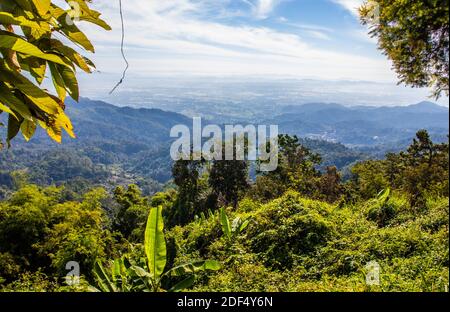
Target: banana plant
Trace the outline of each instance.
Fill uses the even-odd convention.
[[[101,291],[106,292],[130,292],[132,289],[132,285],[131,280],[132,272],[130,269],[131,265],[125,257],[123,257],[109,262],[109,272],[99,261],[95,264],[94,271],[94,275],[97,281],[97,285]],[[94,288],[93,288],[93,290],[99,290]]]
[[[156,208],[152,208],[147,221],[144,240],[145,260],[145,268],[125,258],[111,262],[109,272],[103,266],[101,262],[97,262],[94,272],[99,290],[106,292],[153,291],[151,292],[165,291],[176,292],[191,287],[195,281],[195,274],[201,271],[213,271],[221,269],[220,263],[214,260],[202,260],[186,263],[166,270],[167,258],[167,253],[162,214],[162,206]],[[170,277],[179,279],[184,278],[179,282],[168,289],[163,289],[161,283],[162,279]]]
[[[235,218],[231,223],[226,213],[224,208],[223,207],[220,211],[220,220],[222,227],[223,232],[226,238],[230,241],[234,240],[237,236],[244,232],[246,228],[247,228],[251,221],[251,218],[250,218],[243,220],[239,217]]]

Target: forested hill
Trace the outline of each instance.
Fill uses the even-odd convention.
[[[130,142],[146,144],[155,144],[159,145],[167,142],[170,130],[176,124],[189,124],[193,122],[185,116],[177,113],[164,111],[159,109],[138,109],[127,107],[119,107],[100,101],[94,101],[83,97],[78,103],[70,99],[66,100],[67,113],[71,118],[76,130],[77,140],[72,140],[66,136],[64,144],[70,144],[79,143],[83,144],[94,141],[111,142]],[[30,143],[42,142],[43,139],[50,144],[56,145],[49,140],[42,130]]]
[[[286,106],[281,114],[272,118],[266,122],[280,125],[281,132],[322,139],[336,141],[348,145],[362,147],[399,145],[400,149],[406,147],[408,143],[414,136],[418,129],[427,129],[431,136],[437,141],[445,141],[449,129],[448,108],[429,102],[423,102],[409,106],[377,107],[358,106],[348,107],[338,104],[315,103],[296,106]]]
[[[151,193],[162,188],[157,181],[164,183],[171,178],[170,166],[171,162],[168,150],[170,129],[177,124],[189,124],[190,120],[182,115],[157,109],[135,109],[127,107],[119,107],[99,101],[93,101],[83,98],[78,104],[69,99],[66,103],[67,111],[73,122],[78,139],[73,140],[66,135],[63,139],[63,144],[59,145],[51,140],[42,129],[38,129],[36,134],[30,142],[26,143],[19,135],[12,145],[11,149],[0,151],[0,189],[10,187],[11,182],[10,173],[17,170],[25,170],[32,182],[44,185],[73,183],[77,185],[85,185],[98,184],[113,187],[117,184],[138,183],[146,193]],[[3,127],[0,131],[0,137],[4,140],[6,131]]]
[[[11,171],[26,170],[32,182],[44,185],[59,184],[90,185],[94,183],[111,188],[117,185],[136,183],[148,194],[161,189],[162,185],[170,180],[172,161],[169,154],[171,140],[170,131],[173,126],[179,124],[192,125],[192,119],[180,114],[156,109],[139,109],[115,106],[104,102],[82,98],[78,104],[68,99],[66,104],[68,114],[72,119],[77,137],[75,140],[65,136],[61,146],[49,139],[43,130],[39,129],[31,141],[27,143],[19,136],[12,142],[12,149],[0,151],[0,188],[7,189],[11,186]],[[334,165],[343,168],[358,160],[368,158],[364,154],[350,149],[340,144],[302,138],[302,143],[323,156],[323,166]],[[5,129],[0,127],[0,138],[5,139]]]

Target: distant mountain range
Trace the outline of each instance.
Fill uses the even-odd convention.
[[[192,125],[192,119],[177,113],[154,109],[119,107],[103,102],[82,98],[79,103],[67,101],[67,112],[73,122],[77,136],[76,141],[65,135],[62,146],[50,140],[41,128],[28,144],[19,136],[14,140],[12,149],[0,151],[0,192],[2,181],[9,181],[4,175],[19,169],[27,169],[33,181],[40,184],[63,184],[82,179],[88,184],[98,184],[108,187],[124,184],[138,183],[147,194],[161,189],[162,185],[171,179],[171,169],[172,161],[169,154],[170,143],[175,139],[169,137],[171,128],[176,124]],[[438,140],[445,140],[448,133],[448,109],[428,102],[424,102],[406,107],[347,107],[336,104],[312,104],[282,107],[282,113],[260,124],[278,124],[282,133],[295,134],[303,138],[301,142],[323,156],[323,166],[334,165],[341,169],[345,169],[358,160],[383,157],[386,151],[395,151],[407,147],[418,129],[425,128]],[[0,138],[5,138],[5,129],[0,128]],[[6,118],[4,113],[0,120]]]
[[[265,120],[263,123],[278,124],[281,132],[295,134],[304,137],[314,138],[341,143],[350,146],[364,147],[377,146],[388,146],[398,142],[411,139],[419,129],[427,129],[436,140],[444,140],[449,130],[449,109],[430,102],[422,102],[414,105],[393,107],[372,107],[362,106],[348,107],[337,104],[314,103],[297,106],[285,106],[282,113],[272,118]]]
[[[26,144],[20,135],[13,141],[11,149],[0,151],[0,172],[4,174],[18,169],[27,169],[33,181],[42,184],[60,184],[83,178],[89,183],[114,186],[119,184],[138,183],[149,193],[159,189],[158,183],[165,183],[171,179],[171,168],[172,162],[169,152],[171,142],[170,131],[173,126],[179,124],[191,126],[193,120],[181,114],[154,109],[138,109],[114,106],[104,102],[82,98],[79,103],[67,101],[67,113],[71,117],[77,136],[75,140],[65,136],[60,146],[49,139],[43,130],[39,129],[31,141]],[[354,151],[340,144],[318,140],[305,139],[301,142],[323,156],[323,166],[334,164],[341,168],[368,156],[358,151]],[[5,138],[5,129],[0,129],[0,138]],[[0,173],[0,186],[2,179]]]

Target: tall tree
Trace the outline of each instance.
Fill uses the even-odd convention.
[[[43,127],[51,138],[61,143],[63,128],[71,137],[75,137],[71,121],[65,113],[64,101],[67,95],[78,101],[79,91],[76,75],[76,67],[88,73],[92,72],[94,65],[91,61],[55,37],[64,37],[70,41],[76,46],[90,52],[94,52],[94,47],[87,37],[75,24],[74,20],[83,21],[97,25],[107,30],[111,28],[100,18],[100,13],[89,8],[90,0],[65,0],[69,8],[65,9],[58,6],[51,0],[2,0],[0,4],[0,113],[5,112],[9,114],[8,121],[7,141],[9,146],[11,140],[21,131],[27,141],[34,135],[37,125]],[[56,91],[55,95],[41,87],[48,71]],[[33,83],[28,77],[34,78]]]
[[[121,186],[117,187],[114,191],[114,198],[119,205],[119,208],[115,217],[114,224],[114,228],[123,234],[127,239],[132,240],[139,239],[149,212],[149,206],[147,198],[143,197],[141,191],[138,186],[132,184],[126,189]]]
[[[393,61],[394,68],[398,74],[400,82],[415,87],[431,87],[436,98],[440,97],[443,91],[448,97],[449,90],[449,0],[428,0],[424,1],[410,0],[369,0],[359,9],[362,23],[370,26],[371,30],[370,34],[378,39],[379,48]]]
[[[270,172],[264,173],[258,177],[254,190],[257,196],[266,199],[272,199],[280,196],[289,189],[294,189],[305,195],[312,195],[316,188],[315,179],[320,177],[320,173],[315,167],[321,163],[321,157],[301,144],[298,136],[283,135],[279,135],[278,141],[279,147],[279,163],[277,169]]]
[[[178,197],[174,209],[169,210],[167,217],[169,226],[176,224],[184,224],[187,222],[192,221],[198,209],[200,185],[200,177],[203,170],[204,160],[182,160],[182,159],[175,162],[172,169],[172,173],[174,182],[178,187]]]
[[[238,152],[242,147],[245,155],[248,155],[249,142],[247,137],[244,137],[243,146],[241,146],[240,141],[237,136],[234,136],[232,140],[233,144],[233,150],[232,148],[233,155],[232,160],[228,160],[224,152],[222,156],[222,159],[217,159],[212,162],[212,165],[210,170],[208,182],[214,193],[220,201],[220,200],[226,205],[231,205],[236,209],[238,205],[238,202],[241,196],[249,187],[249,167],[247,159],[242,160],[238,160]],[[222,149],[224,151],[226,150],[226,143],[224,143]]]

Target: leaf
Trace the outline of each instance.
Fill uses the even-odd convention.
[[[8,103],[9,106],[18,113],[25,119],[31,120],[31,114],[27,105],[20,100],[17,96],[15,96],[7,86],[2,83],[0,83],[0,100],[4,103]]]
[[[166,273],[167,275],[171,274],[173,276],[181,276],[187,274],[194,274],[201,271],[214,271],[219,270],[221,267],[221,263],[215,260],[198,260],[200,261],[196,261],[188,263],[183,264],[175,267],[171,269]]]
[[[195,276],[193,275],[192,275],[188,277],[175,285],[171,288],[170,287],[169,292],[179,292],[190,287],[194,284],[195,280]]]
[[[32,10],[32,6],[29,0],[14,0],[17,4],[25,10],[30,11]]]
[[[239,229],[239,233],[241,233],[247,228],[250,223],[250,221],[252,220],[248,219],[244,221],[241,225]]]
[[[53,62],[62,65],[67,66],[67,65],[62,58],[54,54],[45,53],[37,47],[18,36],[6,31],[0,30],[0,47],[13,50],[20,53],[33,56]]]
[[[240,217],[236,217],[232,222],[231,227],[232,233],[238,232],[239,229],[241,224],[242,224],[242,222]]]
[[[24,120],[21,125],[20,127],[22,134],[24,137],[26,141],[28,141],[32,138],[34,134],[36,129],[36,125],[35,122],[28,120]]]
[[[222,229],[227,238],[231,238],[232,235],[230,222],[228,217],[226,213],[224,208],[221,208],[220,213],[220,219],[222,227]]]
[[[23,26],[34,28],[38,29],[41,28],[40,24],[34,21],[31,21],[23,16],[14,16],[13,14],[6,12],[0,12],[0,24]]]
[[[70,69],[66,67],[58,65],[57,67],[59,72],[60,73],[63,80],[65,86],[69,92],[69,94],[74,100],[78,102],[79,100],[79,86],[74,72]]]
[[[68,58],[80,68],[84,71],[88,73],[92,72],[91,68],[95,68],[94,64],[89,60],[81,55],[73,49],[67,46],[66,46],[59,41],[54,39],[51,39],[51,47],[67,57]]]
[[[0,61],[0,74],[1,80],[9,83],[19,90],[37,106],[45,112],[51,115],[58,114],[61,108],[57,102],[41,89],[34,84],[26,78],[18,74],[7,69],[7,67]]]
[[[143,278],[151,278],[151,275],[144,269],[143,268],[136,265],[134,265],[130,267],[130,271],[131,269],[138,277]]]
[[[165,239],[163,231],[164,227],[162,215],[162,205],[157,208],[152,208],[149,215],[146,226],[144,244],[145,250],[146,257],[147,256],[149,271],[152,277],[156,280],[160,277],[164,270],[166,263],[166,255],[167,257],[166,244]]]
[[[31,75],[35,78],[36,82],[40,85],[45,77],[46,70],[47,66],[47,64],[46,60],[45,60],[31,56],[26,56],[22,55],[21,57],[19,54],[19,61],[23,69],[31,73]]]
[[[75,138],[76,138],[72,124],[70,120],[65,113],[64,113],[61,108],[59,115],[57,115],[56,124],[58,127],[62,128],[68,133],[70,137]]]
[[[390,192],[390,188],[386,188],[386,189],[380,192],[377,196],[377,200],[378,200],[380,205],[382,206],[389,200]]]
[[[60,128],[54,125],[56,124],[46,124],[45,122],[41,121],[39,121],[39,125],[40,124],[42,128],[46,129],[47,133],[50,137],[52,139],[58,143],[61,143],[62,141],[62,133],[61,128]]]
[[[99,18],[101,15],[98,11],[92,10],[89,7],[84,0],[71,0],[78,4],[78,7],[80,16],[78,17],[80,21],[86,21],[99,26],[105,29],[106,30],[111,30],[111,28],[106,22]]]
[[[48,12],[50,8],[51,2],[51,0],[31,0],[37,10],[38,13],[42,16],[46,15]]]
[[[18,133],[20,129],[21,124],[23,120],[18,120],[14,117],[11,115],[9,115],[8,120],[7,139],[7,143],[9,148],[10,146],[10,142]]]
[[[49,66],[51,73],[53,83],[56,91],[60,100],[64,102],[66,97],[67,92],[63,77],[62,77],[55,64],[49,64]]]
[[[115,287],[111,282],[103,267],[103,266],[100,261],[97,261],[94,266],[94,268],[93,272],[100,287],[102,291],[107,292],[114,292],[116,291]]]
[[[69,39],[75,43],[80,45],[88,51],[92,52],[96,52],[92,44],[86,36],[75,24],[67,25],[65,21],[68,15],[69,14],[65,13],[58,18],[58,22],[62,25],[66,25],[60,29]]]
[[[19,120],[19,119],[16,115],[9,107],[5,105],[0,102],[0,111],[3,111],[12,115],[18,120]]]

